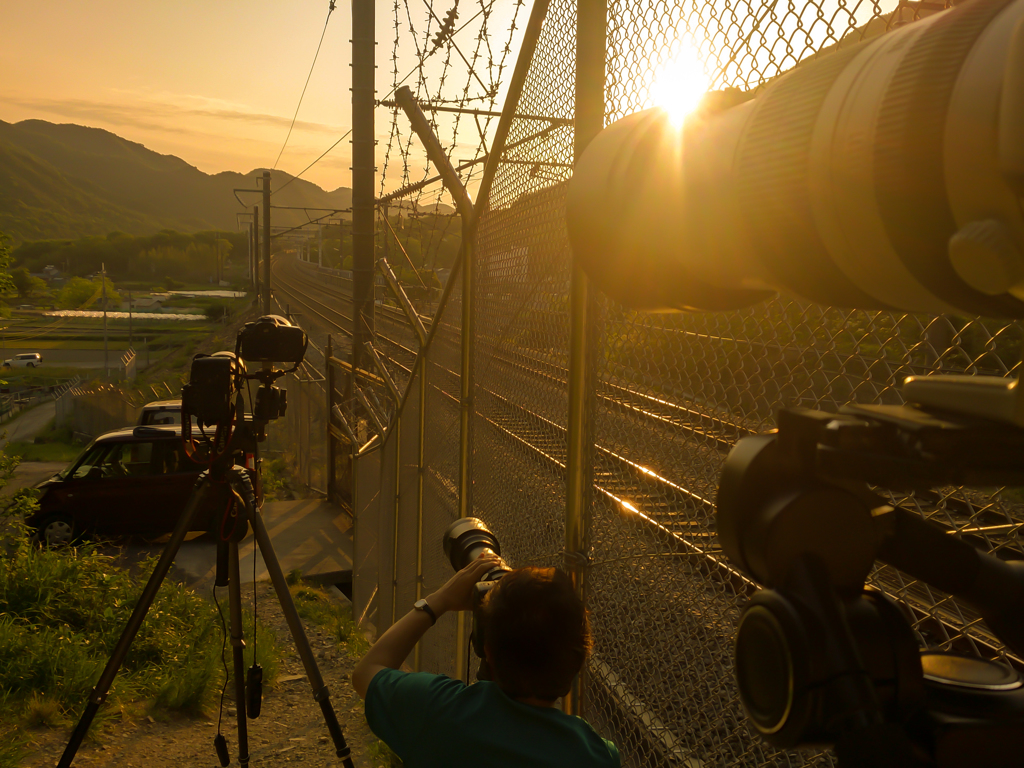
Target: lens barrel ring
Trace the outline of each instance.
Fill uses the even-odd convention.
[[[742,704],[760,734],[774,745],[787,749],[799,744],[810,720],[814,698],[808,695],[810,647],[801,617],[790,601],[774,590],[761,590],[754,595],[741,616],[735,639],[736,678]]]

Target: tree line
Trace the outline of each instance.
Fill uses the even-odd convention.
[[[49,264],[69,275],[81,277],[95,274],[105,267],[107,275],[117,281],[171,279],[186,282],[206,282],[221,276],[223,267],[233,261],[245,264],[248,257],[248,232],[206,231],[187,235],[171,230],[163,230],[153,235],[135,236],[115,231],[104,237],[88,237],[75,240],[45,240],[24,242],[12,252],[12,262],[30,272],[40,272]]]

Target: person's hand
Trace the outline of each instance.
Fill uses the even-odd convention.
[[[501,561],[497,555],[492,553],[485,553],[457,573],[442,587],[426,598],[428,604],[439,615],[444,612],[449,611],[471,610],[473,606],[473,588],[480,580],[486,572],[498,565]]]

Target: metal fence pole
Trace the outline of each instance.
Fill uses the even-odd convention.
[[[270,268],[271,250],[271,223],[270,219],[271,175],[269,171],[264,171],[263,176],[263,265],[263,275],[262,296],[263,314],[271,314]]]
[[[417,600],[423,597],[423,563],[424,483],[426,456],[425,446],[427,397],[427,385],[428,351],[421,346],[421,366],[419,372],[419,393],[418,432],[419,438],[418,453],[417,494],[416,595]],[[420,652],[421,644],[417,643],[415,651],[414,663],[416,671],[421,671],[420,660]]]
[[[365,354],[364,344],[372,338],[374,323],[374,214],[375,138],[374,134],[375,80],[375,31],[374,0],[352,0],[352,154],[353,310],[352,364],[355,369],[362,367],[361,361]]]
[[[325,372],[326,404],[327,408],[325,417],[326,443],[326,461],[327,465],[325,481],[327,501],[333,503],[336,499],[335,491],[336,473],[336,447],[334,438],[331,432],[331,424],[334,402],[334,373],[331,358],[333,354],[332,337],[328,333],[325,349]]]
[[[260,236],[259,232],[260,222],[259,206],[253,206],[252,252],[252,259],[250,264],[251,274],[251,281],[253,289],[258,295],[260,287],[259,266],[260,242]]]
[[[574,265],[571,276],[570,295],[570,354],[568,375],[567,496],[565,524],[565,566],[581,599],[587,601],[586,579],[589,554],[589,526],[591,489],[593,485],[593,399],[594,392],[595,302],[589,290],[587,278],[579,267]],[[607,0],[579,0],[577,7],[576,87],[574,155],[578,158],[586,146],[603,129]],[[583,703],[583,675],[576,678],[562,708],[569,714],[580,714]]]

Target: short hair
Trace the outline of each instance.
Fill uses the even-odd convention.
[[[532,697],[552,701],[568,693],[573,680],[582,668],[591,645],[587,613],[567,573],[555,568],[526,567],[509,572],[488,592],[482,607],[483,634],[497,683],[511,697]]]

